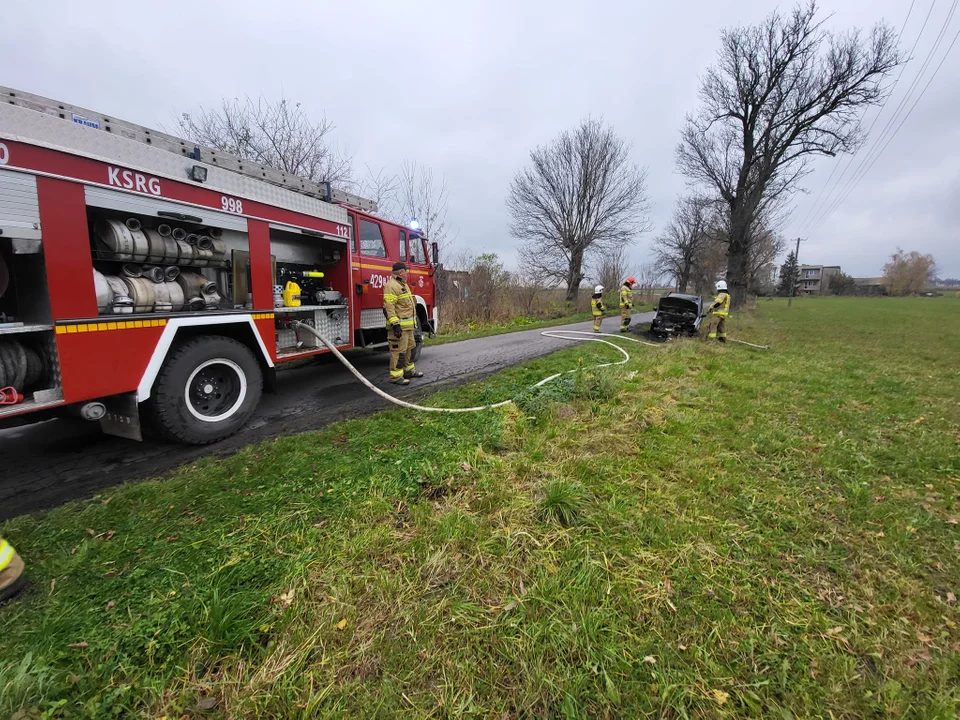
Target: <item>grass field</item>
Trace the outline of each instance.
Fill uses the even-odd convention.
[[[517,396],[517,405],[502,412],[443,417],[391,412],[248,448],[231,458],[199,462],[162,481],[124,486],[86,502],[5,523],[0,530],[24,555],[33,584],[30,594],[0,609],[0,718],[25,709],[24,717],[381,717],[956,718],[960,706],[960,301],[954,299],[804,299],[762,302],[733,336],[773,346],[771,351],[686,341],[655,348],[630,345],[631,363],[606,372],[580,371],[534,394],[522,389],[558,370],[615,358],[610,347],[579,346],[429,399],[448,406]]]

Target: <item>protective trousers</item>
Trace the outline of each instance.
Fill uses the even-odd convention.
[[[711,314],[708,338],[713,339],[717,339],[725,341],[726,337],[726,315]]]
[[[602,323],[603,317],[602,315],[595,314],[593,320],[593,328],[595,332],[600,332]]]
[[[415,347],[414,328],[402,328],[401,337],[397,339],[392,330],[388,330],[390,355],[390,375],[391,379],[396,379],[402,377],[406,371],[407,373],[415,371],[415,365],[412,360],[412,353]],[[399,363],[401,354],[405,355],[405,364],[401,367]]]
[[[620,307],[621,323],[621,331],[626,330],[630,324],[631,320],[631,312],[632,312],[630,307]]]

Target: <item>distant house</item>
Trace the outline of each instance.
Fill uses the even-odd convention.
[[[826,294],[829,287],[829,281],[832,276],[841,273],[841,266],[807,265],[801,265],[799,269],[798,288],[798,294],[817,295]]]
[[[885,285],[886,281],[884,277],[867,277],[865,278],[854,278],[854,282],[856,287],[856,294],[861,295],[884,295],[887,293]]]

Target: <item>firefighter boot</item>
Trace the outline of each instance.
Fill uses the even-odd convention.
[[[390,382],[396,385],[409,385],[410,381],[402,375],[398,377],[391,377]]]
[[[416,379],[421,378],[424,376],[423,372],[413,369],[405,370],[403,377],[406,379]]]
[[[24,565],[23,561],[10,545],[4,540],[0,538],[0,603],[15,595],[23,589],[24,583],[23,575]]]
[[[620,329],[620,333],[628,332],[629,326],[631,322],[631,317],[628,316],[622,319],[622,323]]]

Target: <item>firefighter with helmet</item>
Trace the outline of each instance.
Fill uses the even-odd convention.
[[[411,378],[423,378],[423,373],[416,370],[412,357],[415,346],[414,330],[416,323],[416,302],[407,281],[407,266],[402,262],[396,262],[392,268],[392,276],[384,288],[384,311],[388,332],[388,339],[390,354],[390,382],[399,385],[408,385]],[[405,355],[405,365],[401,368],[398,363],[401,354]]]
[[[604,288],[602,285],[596,285],[594,293],[591,297],[591,308],[593,316],[593,330],[597,333],[601,333],[601,326],[605,308],[602,299],[602,295]]]
[[[726,319],[729,313],[731,298],[727,289],[727,283],[722,280],[717,282],[715,286],[718,294],[708,312],[710,315],[710,319],[708,335],[709,339],[717,339],[721,342],[726,342]]]
[[[637,283],[634,277],[628,277],[623,283],[620,289],[620,303],[619,303],[621,318],[620,332],[627,332],[629,326],[631,321],[631,313],[633,305],[632,287]]]
[[[0,536],[0,603],[18,593],[23,587],[23,579],[24,563],[12,546]]]

